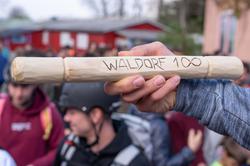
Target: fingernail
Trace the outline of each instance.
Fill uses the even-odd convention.
[[[154,82],[155,85],[159,87],[163,86],[165,82],[165,79],[163,77],[159,76],[159,78],[158,76]]]
[[[137,88],[139,88],[143,86],[145,82],[145,80],[141,77],[139,77],[133,81],[133,85]]]
[[[173,80],[176,85],[180,83],[181,78],[178,76],[174,76]]]

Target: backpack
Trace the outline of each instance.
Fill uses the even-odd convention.
[[[151,139],[151,132],[152,132],[150,123],[149,121],[137,116],[129,114],[123,113],[113,113],[111,117],[113,118],[111,119],[122,121],[127,125],[128,129],[128,133],[134,145],[135,145],[141,148],[148,159],[150,161],[152,161],[153,155],[153,145]]]
[[[128,129],[128,133],[131,139],[133,144],[131,144],[126,147],[118,153],[111,164],[111,166],[127,166],[142,152],[143,152],[148,160],[148,161],[152,161],[153,147],[152,143],[151,142],[151,127],[150,122],[146,120],[134,115],[122,113],[114,113],[110,116],[113,120],[122,121],[125,123]],[[60,151],[60,155],[66,160],[64,161],[63,161],[61,165],[65,165],[66,166],[68,161],[70,161],[73,156],[75,151],[76,151],[76,147],[75,145],[79,144],[79,138],[73,134],[70,134],[67,138]]]
[[[2,149],[0,149],[0,165],[5,166],[16,166],[16,164],[14,160],[10,154],[6,151]]]
[[[133,144],[131,144],[129,145],[123,149],[116,155],[111,164],[111,166],[129,166],[132,161],[140,154],[142,149],[137,146]],[[79,137],[73,134],[69,134],[71,135],[68,135],[67,139],[62,146],[59,153],[60,153],[60,156],[65,160],[59,165],[64,166],[70,165],[71,159],[72,159],[77,148],[79,148],[79,146],[77,146],[80,142]]]
[[[54,107],[52,103],[50,103],[45,109],[40,112],[40,119],[41,125],[44,131],[43,138],[46,142],[49,139],[53,128],[52,115],[52,107]],[[1,117],[3,110],[4,112],[4,109],[7,97],[5,94],[0,94],[0,123],[1,121],[2,115]]]

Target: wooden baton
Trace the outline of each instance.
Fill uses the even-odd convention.
[[[183,78],[187,79],[196,78],[207,78],[230,79],[236,79],[240,77],[243,72],[243,66],[241,61],[237,57],[229,56],[231,57],[219,56],[209,56],[205,57],[201,56],[149,56],[141,57],[136,56],[132,57],[68,57],[64,59],[57,57],[44,58],[32,57],[16,57],[12,63],[11,70],[11,74],[14,81],[22,83],[40,83],[63,82],[72,82],[95,81],[115,81],[130,75],[140,74],[146,78],[151,78],[159,73],[165,77],[170,77],[174,75],[179,75]]]

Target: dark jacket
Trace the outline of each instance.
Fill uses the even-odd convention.
[[[151,113],[141,112],[136,109],[136,107],[132,106],[129,108],[129,112],[134,115],[138,116],[144,119],[149,121],[151,126],[151,138],[153,146],[153,151],[152,164],[155,166],[185,166],[190,164],[194,159],[194,155],[192,151],[187,147],[183,147],[178,153],[174,154],[171,150],[171,146],[172,142],[170,133],[169,128],[162,114],[156,113]]]
[[[1,54],[1,51],[0,54],[0,86],[4,81],[4,72],[5,68],[7,65],[8,60]]]
[[[66,164],[68,166],[108,166],[112,164],[114,160],[118,153],[127,147],[132,144],[132,142],[128,134],[126,125],[125,124],[121,124],[123,125],[116,130],[117,131],[116,135],[114,139],[107,147],[102,150],[97,154],[93,153],[87,145],[85,139],[77,137],[73,135],[70,135],[65,138],[58,150],[58,151],[54,165],[58,166]],[[140,153],[130,162],[129,166],[148,166],[149,164],[148,160],[147,159],[141,150]],[[73,152],[70,156],[70,154],[71,153],[65,152],[70,150],[71,148]],[[120,125],[113,124],[116,126],[115,128]]]

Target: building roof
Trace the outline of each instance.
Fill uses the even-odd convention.
[[[84,20],[61,20],[49,21],[41,23],[41,25],[43,29],[54,30],[59,30],[78,31],[97,32],[102,32],[102,33],[114,31],[121,30],[128,27],[147,23],[152,25],[160,29],[164,30],[165,28],[163,25],[155,21],[143,19],[86,19]]]
[[[161,34],[162,36],[162,32],[151,31],[147,30],[120,30],[122,31],[117,31],[116,33],[122,36],[132,39],[138,39],[149,40],[151,41],[156,40],[158,39]]]
[[[165,26],[157,22],[152,20],[142,19],[86,19],[82,20],[52,20],[41,22],[27,22],[7,24],[6,26],[2,26],[2,28],[0,28],[0,36],[2,33],[2,35],[6,34],[6,32],[10,33],[17,32],[19,33],[27,31],[48,30],[72,31],[78,31],[91,32],[104,33],[123,30],[128,27],[134,26],[147,23],[152,25],[162,30],[165,30]]]
[[[7,36],[9,35],[22,33],[32,31],[39,30],[41,27],[35,23],[30,20],[22,19],[12,19],[10,20],[1,20],[0,23],[0,36]]]

